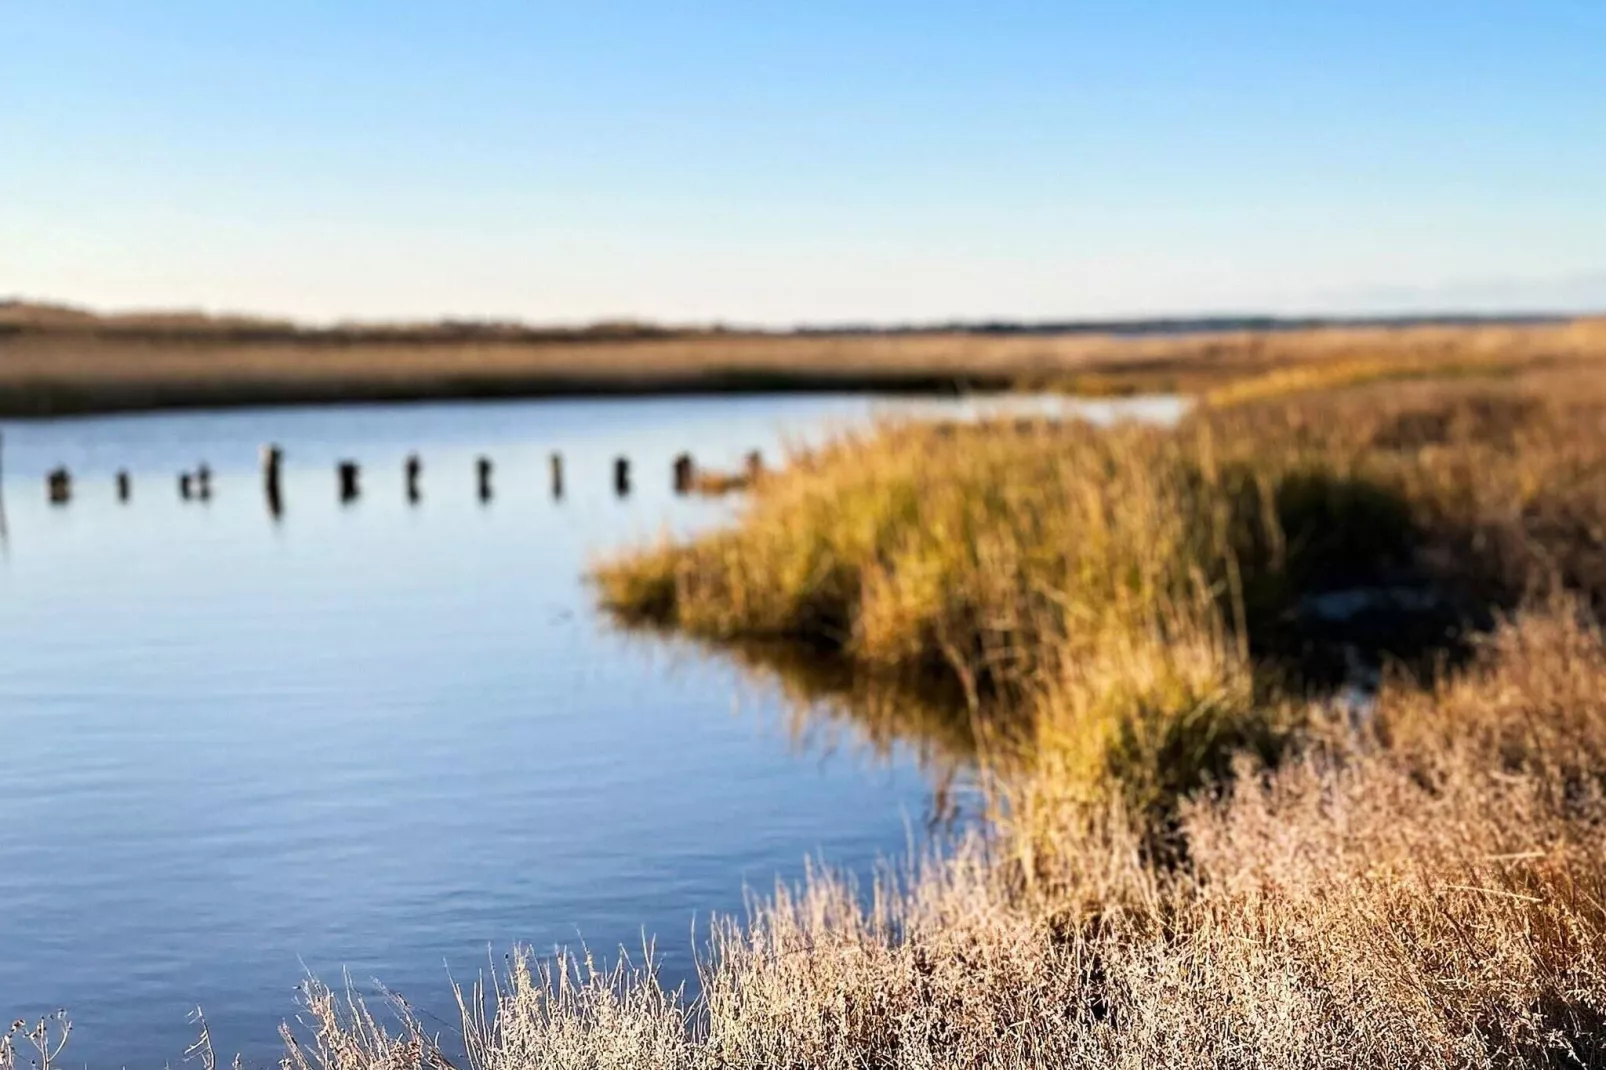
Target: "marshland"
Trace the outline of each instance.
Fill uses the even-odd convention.
[[[0,9],[0,1070],[233,1065],[240,1070],[926,1070],[1606,1067],[1606,65],[1603,3],[706,4],[5,2]]]
[[[828,875],[769,900],[719,934],[699,1002],[685,1010],[643,979],[579,979],[543,1005],[517,964],[483,1049],[493,1059],[521,1050],[526,1030],[605,1065],[1138,1065],[1595,1065],[1606,1058],[1603,797],[1606,661],[1599,616],[1606,594],[1606,376],[1600,357],[1581,350],[1528,360],[1438,352],[1407,363],[1343,357],[1213,390],[1178,426],[1101,429],[1073,424],[889,425],[797,457],[722,531],[647,547],[603,564],[598,577],[607,602],[628,618],[720,639],[789,635],[872,673],[936,673],[959,686],[993,807],[990,827],[949,854],[881,880],[868,900]]]
[[[1315,362],[1355,376],[1355,361],[1384,362],[1406,376],[1414,363],[1450,354],[1476,371],[1480,361],[1554,359],[1588,344],[1589,325],[1564,316],[1342,320],[1210,317],[1032,325],[1006,323],[894,328],[763,330],[603,322],[578,328],[535,328],[515,323],[445,322],[306,325],[288,321],[199,313],[99,313],[66,305],[0,301],[0,416],[29,417],[159,409],[560,396],[705,395],[793,392],[955,393],[970,390],[1056,390],[1090,396],[1179,393],[1274,372],[1292,374]]]
[[[76,1023],[67,1053],[168,1052],[198,1034],[185,1009],[201,1004],[208,1044],[298,1066],[820,1066],[1255,1065],[1592,1064],[1606,1057],[1606,638],[1606,332],[1578,323],[1398,331],[1234,338],[1256,361],[1207,374],[1215,339],[1182,405],[1135,398],[996,407],[832,396],[533,402],[114,416],[7,426],[7,468],[9,626],[6,692],[23,705],[12,757],[39,770],[73,724],[83,739],[70,766],[8,788],[7,894],[35,924],[10,933],[0,985],[29,1017],[0,1057],[21,1061],[44,1010],[31,987],[48,973]],[[676,497],[669,462],[682,449],[733,473],[753,447],[771,461],[726,498]],[[216,499],[185,504],[146,477],[202,452],[214,459]],[[252,443],[289,442],[283,514],[263,509]],[[64,458],[92,489],[51,507],[31,481]],[[339,505],[330,465],[355,452],[366,460],[363,500]],[[395,895],[356,905],[334,889],[379,872]],[[637,458],[632,497],[613,495],[608,465],[620,448]],[[569,460],[566,497],[547,497],[543,462],[557,444]],[[496,454],[496,500],[475,501],[472,457]],[[423,446],[422,502],[402,495],[402,458]],[[133,501],[113,500],[111,468],[133,467]],[[71,663],[84,690],[64,695],[50,682]],[[106,999],[99,980],[128,970],[126,996]],[[115,723],[94,712],[108,694],[126,711]],[[278,1054],[263,1033],[288,1020]]]

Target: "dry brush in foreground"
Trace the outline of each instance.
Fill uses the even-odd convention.
[[[523,959],[489,991],[463,992],[468,1053],[477,1068],[1041,1067],[1590,1066],[1606,1060],[1606,813],[1599,754],[1606,753],[1606,646],[1574,602],[1538,607],[1501,629],[1465,672],[1426,692],[1410,682],[1384,688],[1372,732],[1314,734],[1309,749],[1277,770],[1246,769],[1230,788],[1186,802],[1179,817],[1187,862],[1156,866],[1119,807],[1080,811],[1055,830],[1052,869],[1027,880],[1004,835],[882,878],[868,894],[825,873],[757,903],[746,923],[721,927],[704,968],[701,997],[689,1003],[657,986],[649,972],[609,971],[571,960],[542,972]],[[291,1043],[295,1070],[423,1066],[440,1060],[435,1040],[415,1025],[387,1034],[360,1008],[317,989],[309,1002],[316,1034]],[[1567,729],[1533,733],[1528,726],[1553,716]]]
[[[662,989],[648,968],[520,959],[488,988],[462,992],[463,1036],[439,1039],[410,1019],[388,1028],[358,1002],[313,985],[302,1030],[286,1033],[291,1070],[405,1070],[467,1057],[475,1069],[618,1068],[1537,1066],[1606,1066],[1606,646],[1597,623],[1606,593],[1606,397],[1596,377],[1543,368],[1507,383],[1360,383],[1338,394],[1264,396],[1202,410],[1174,429],[1023,425],[888,428],[798,461],[758,483],[738,527],[607,563],[598,580],[620,612],[722,641],[759,636],[801,637],[861,671],[939,675],[955,685],[998,802],[993,825],[946,854],[919,859],[863,888],[826,872],[767,896],[713,934],[696,999]],[[1377,590],[1442,593],[1451,608],[1480,610],[1482,635],[1379,623],[1329,636],[1311,600]],[[1365,716],[1325,700],[1309,661],[1335,649],[1398,657]]]

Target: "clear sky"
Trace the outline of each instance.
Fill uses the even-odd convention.
[[[742,323],[1125,316],[1158,313],[1606,307],[1606,0],[1420,0],[971,3],[808,0],[681,3],[262,0],[255,2],[0,0],[0,293],[92,304],[260,311],[314,319],[488,316],[559,322],[621,317]]]

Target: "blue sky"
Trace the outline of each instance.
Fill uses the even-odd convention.
[[[313,319],[490,316],[566,322],[618,317],[743,323],[1126,316],[1162,313],[1606,307],[1606,4],[1598,0],[1111,3],[734,3],[80,2],[0,0],[0,293],[109,305],[264,311]]]

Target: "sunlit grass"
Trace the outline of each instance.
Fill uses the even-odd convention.
[[[1045,1067],[1606,1066],[1606,428],[1606,381],[1598,365],[1534,361],[1505,377],[1400,378],[1353,366],[1314,389],[1264,389],[1194,411],[1176,429],[1003,422],[972,427],[890,424],[799,457],[757,483],[733,526],[628,552],[598,568],[599,593],[620,615],[727,643],[772,636],[804,641],[848,680],[905,672],[940,679],[978,730],[961,739],[937,713],[877,721],[866,731],[933,731],[972,753],[992,821],[948,850],[909,860],[861,886],[828,872],[755,896],[748,917],[719,922],[701,963],[699,995],[664,990],[647,961],[613,967],[565,956],[543,967],[520,955],[494,988],[461,992],[465,1045],[475,1068]],[[1388,663],[1370,705],[1341,704],[1300,675],[1311,653],[1299,616],[1314,592],[1415,584],[1483,617],[1481,634],[1429,635],[1415,658]],[[362,1006],[314,985],[288,1057],[293,1070],[442,1067],[439,1035],[410,1016],[388,1028]]]
[[[1325,361],[1280,368],[1210,389],[1203,396],[1209,404],[1220,406],[1240,404],[1291,394],[1342,388],[1371,382],[1419,379],[1451,379],[1465,377],[1509,375],[1514,370],[1507,361],[1495,354],[1474,354],[1435,359],[1409,355],[1404,357],[1378,356]]]
[[[1575,624],[1579,606],[1555,602],[1514,620],[1466,673],[1436,689],[1391,684],[1378,699],[1379,733],[1315,725],[1299,757],[1184,804],[1177,821],[1187,858],[1156,864],[1120,805],[1066,810],[1025,843],[1006,832],[886,871],[865,888],[823,871],[758,898],[748,918],[717,925],[694,999],[660,987],[649,963],[608,967],[569,956],[540,969],[522,954],[496,986],[459,992],[472,1065],[501,1070],[580,1066],[605,1068],[934,1067],[1362,1067],[1598,1065],[1606,1052],[1606,768],[1598,761],[1606,735],[1606,654],[1598,634]],[[388,1030],[361,1005],[314,986],[289,1065],[299,1070],[439,1066],[434,1030],[410,1019]],[[1568,733],[1535,735],[1515,764],[1500,733],[1461,732],[1468,717],[1518,730],[1523,719],[1552,712],[1566,710]],[[1387,741],[1407,721],[1417,742]],[[1564,791],[1550,770],[1574,770]],[[1542,683],[1537,703],[1520,697]]]
[[[978,708],[1029,708],[1036,737],[1021,744],[1040,754],[1052,738],[1096,784],[1121,786],[1157,806],[1220,767],[1230,748],[1271,733],[1257,698],[1250,646],[1318,574],[1361,578],[1405,552],[1413,528],[1405,506],[1355,472],[1324,468],[1297,452],[1258,467],[1230,457],[1208,425],[1172,430],[1131,426],[1105,431],[1079,424],[1013,422],[975,426],[899,424],[847,437],[757,486],[736,527],[680,543],[665,543],[603,563],[596,575],[603,598],[618,614],[717,639],[794,638],[878,672],[928,672],[952,679]]]
[[[944,331],[797,333],[665,328],[636,323],[604,323],[582,328],[538,328],[505,323],[355,324],[316,328],[274,321],[181,314],[98,317],[83,312],[0,303],[0,414],[26,415],[164,407],[436,398],[487,398],[601,393],[738,392],[833,390],[950,392],[983,389],[1057,390],[1102,397],[1175,392],[1198,395],[1260,377],[1287,375],[1244,390],[1284,392],[1340,373],[1294,371],[1325,364],[1393,376],[1404,366],[1431,375],[1493,363],[1514,368],[1599,357],[1606,352],[1606,325],[1599,321],[1380,327],[1339,326],[1301,330],[1128,334]]]

